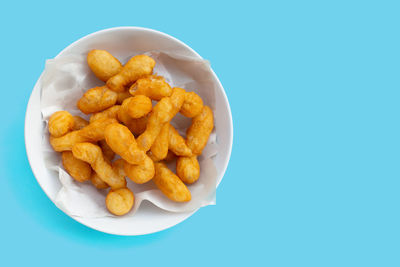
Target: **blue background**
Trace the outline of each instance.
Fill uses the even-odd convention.
[[[2,129],[0,135],[0,204],[2,216],[0,223],[0,261],[6,265],[73,266],[87,264],[91,266],[121,266],[126,263],[132,266],[163,265],[209,266],[216,264],[263,266],[400,266],[399,165],[400,66],[399,5],[394,2],[378,1],[318,1],[234,2],[216,3],[212,1],[185,2],[161,1],[92,2],[78,1],[27,2],[9,1],[2,4],[1,29],[1,57]],[[231,105],[234,123],[234,144],[230,164],[217,193],[218,205],[204,208],[183,223],[160,233],[137,237],[121,237],[100,233],[81,225],[59,211],[41,190],[32,173],[26,157],[24,143],[24,115],[31,91],[44,66],[45,60],[55,56],[67,45],[92,32],[115,26],[139,26],[153,28],[170,34],[185,42],[210,61],[225,89]]]

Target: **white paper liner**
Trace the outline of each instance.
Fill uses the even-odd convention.
[[[49,118],[55,111],[66,110],[72,114],[88,118],[77,109],[76,104],[78,100],[87,89],[104,84],[92,74],[86,62],[86,55],[82,54],[47,60],[41,86],[41,113],[46,125]],[[188,187],[191,192],[192,198],[190,202],[184,203],[177,203],[170,200],[161,193],[152,181],[142,185],[135,184],[127,178],[128,186],[135,194],[135,202],[133,210],[125,216],[133,216],[145,199],[160,208],[172,212],[185,212],[192,211],[204,206],[216,204],[216,186],[217,172],[215,166],[214,159],[218,149],[215,131],[210,137],[202,155],[198,158],[201,170],[199,180]],[[43,134],[42,150],[46,167],[57,172],[61,185],[61,189],[53,200],[57,206],[71,216],[93,218],[112,216],[105,208],[105,196],[109,190],[98,190],[90,182],[80,183],[74,180],[62,167],[60,153],[54,151],[49,144],[49,136],[47,127],[44,127]],[[166,81],[173,87],[181,87],[189,91],[193,91],[201,96],[205,104],[215,111],[215,90],[209,63],[205,60],[175,54],[158,52],[146,52],[157,61],[153,72],[165,77]],[[179,114],[171,122],[183,136],[191,120]],[[175,163],[168,164],[171,170],[175,171]],[[132,55],[128,55],[122,62],[126,62]]]

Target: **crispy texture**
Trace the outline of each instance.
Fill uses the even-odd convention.
[[[89,126],[89,122],[81,117],[79,116],[73,116],[74,120],[74,126],[72,130],[79,130],[87,126],[88,124]]]
[[[188,146],[191,150],[194,155],[201,155],[202,151],[206,145],[209,137],[212,131],[214,126],[214,122],[212,110],[208,106],[204,106],[201,113],[193,118],[191,126],[188,128],[186,136],[187,136],[187,142],[186,140]]]
[[[153,178],[155,173],[154,164],[152,160],[146,154],[146,156],[144,160],[141,164],[137,165],[133,165],[128,163],[129,162],[125,162],[124,169],[127,176],[134,182],[138,184],[142,184],[147,182]]]
[[[116,160],[112,163],[113,170],[120,176],[125,177],[126,175],[126,171],[125,173],[124,166],[126,161],[121,158]]]
[[[92,70],[96,77],[105,82],[110,78],[120,72],[122,68],[122,64],[113,56],[109,52],[102,50],[94,49],[89,52],[87,56],[87,62],[91,70]]]
[[[73,131],[61,137],[54,137],[50,136],[50,143],[54,150],[58,152],[67,151],[68,151],[72,150],[72,146],[77,143],[84,142],[88,142],[93,141],[84,136],[80,135],[80,131]]]
[[[166,83],[163,77],[154,75],[150,75],[150,76],[139,79],[129,88],[129,93],[134,96],[140,95],[144,95],[148,97],[153,100],[159,101],[164,97],[171,96],[172,90],[168,83]]]
[[[171,118],[171,114],[173,110],[173,106],[169,97],[165,97],[159,101],[154,107],[152,112],[149,117],[148,122],[146,126],[146,130],[139,136],[137,140],[139,148],[146,152],[150,149],[154,142],[156,138],[159,134],[164,124],[168,122]]]
[[[101,179],[96,172],[93,172],[91,177],[91,181],[94,186],[99,189],[105,189],[111,187]],[[124,160],[120,159],[118,159],[112,163],[112,167],[115,173],[116,173],[120,176],[124,177],[126,176],[123,168]],[[106,156],[105,159],[106,161]]]
[[[123,188],[115,190],[110,190],[106,197],[105,203],[108,210],[113,214],[119,216],[125,215],[127,213],[131,210],[134,204],[134,200],[135,198],[133,193],[127,188]]]
[[[109,185],[114,189],[122,188],[126,186],[126,182],[125,178],[119,175],[119,173],[115,172],[113,168],[104,158],[100,147],[91,143],[78,143],[73,146],[72,151],[73,155],[77,158],[86,162],[90,164],[94,171],[98,174],[99,178],[105,182]]]
[[[146,156],[145,152],[139,149],[137,145],[136,141],[133,135],[126,126],[118,123],[114,123],[109,125],[105,130],[105,139],[107,143],[115,153],[119,155],[130,164],[138,164],[142,163]]]
[[[129,102],[127,112],[130,117],[135,119],[143,117],[149,113],[152,109],[152,103],[151,99],[146,96],[142,95],[138,95],[133,97],[132,98]]]
[[[169,150],[171,150],[175,155],[180,156],[191,156],[192,152],[185,142],[185,140],[171,124],[169,127],[169,139],[168,143]]]
[[[129,126],[128,125],[132,119],[129,115],[128,112],[130,102],[132,99],[132,97],[129,97],[123,101],[121,106],[117,114],[117,117],[119,121],[123,123],[127,126]]]
[[[107,140],[100,140],[99,142],[98,140],[98,145],[99,145],[101,149],[105,160],[109,163],[111,163],[113,160],[115,155],[114,151],[110,148],[106,141]]]
[[[178,87],[174,87],[176,88],[173,88],[171,96],[171,102],[173,106],[173,109],[171,113],[171,117],[170,120],[180,111],[183,105],[186,98],[186,91],[183,89]]]
[[[126,99],[132,96],[129,92],[130,91],[124,91],[122,92],[117,92],[117,104],[121,105],[125,99]]]
[[[193,156],[189,157],[179,157],[177,160],[176,165],[176,169],[177,175],[183,182],[187,184],[191,184],[198,180],[198,179],[200,175],[200,166],[196,156]]]
[[[170,170],[168,168],[164,163],[155,163],[155,175],[153,179],[156,185],[161,191],[164,195],[168,197],[170,200],[178,202],[186,202],[191,200],[191,194],[189,190],[183,182]]]
[[[185,98],[185,89],[175,87],[172,91],[171,97],[164,97],[154,106],[153,111],[150,115],[148,121],[145,131],[139,136],[137,140],[139,148],[147,152],[153,144],[156,138],[159,134],[164,124],[172,120],[173,117],[178,113],[182,106]]]
[[[93,171],[92,173],[91,180],[92,184],[98,189],[105,189],[111,187],[99,177],[97,173]]]
[[[102,119],[99,119],[91,123],[86,127],[85,127],[79,131],[80,135],[86,137],[92,142],[98,141],[104,139],[104,132],[106,128],[109,124],[116,123],[117,123],[117,120],[110,118],[106,118]]]
[[[133,134],[138,135],[142,134],[145,130],[147,125],[149,114],[143,117],[135,119],[129,116],[128,111],[129,106],[132,99],[132,97],[131,97],[124,100],[119,111],[118,112],[117,116],[119,121],[129,128],[129,129]]]
[[[156,162],[160,161],[158,158],[153,155],[151,151],[149,151],[146,153],[149,158],[154,162]]]
[[[181,108],[180,113],[185,116],[191,118],[197,116],[202,110],[203,106],[203,102],[200,96],[198,95],[194,92],[187,92],[185,96],[185,100]]]
[[[103,111],[96,113],[93,114],[90,118],[90,122],[93,122],[99,119],[110,118],[112,118],[117,119],[117,115],[121,106],[119,105],[115,105]]]
[[[112,90],[116,92],[121,92],[125,91],[125,87],[130,85],[140,78],[144,76],[149,75],[153,72],[153,69],[155,65],[155,61],[150,57],[146,55],[138,55],[131,58],[125,65],[120,72],[109,79],[106,84]]]
[[[61,137],[56,138],[50,137],[50,142],[54,150],[59,152],[63,151],[72,150],[73,145],[77,143],[86,142],[96,142],[100,140],[104,139],[104,133],[105,129],[109,124],[118,122],[114,119],[101,119],[103,120],[98,120],[79,130],[70,132],[65,135]]]
[[[170,125],[169,123],[165,123],[161,130],[159,134],[156,138],[150,150],[152,155],[152,159],[155,161],[159,161],[163,159],[167,156],[168,152],[169,140],[169,133]]]
[[[77,102],[77,106],[83,113],[88,114],[102,111],[112,106],[116,103],[117,99],[117,94],[113,91],[108,89],[107,86],[96,87],[92,88],[85,92],[81,99]]]
[[[66,151],[62,152],[62,163],[65,169],[75,180],[79,182],[83,182],[89,180],[91,177],[92,170],[89,164],[85,162],[74,157],[71,151]]]
[[[48,126],[49,131],[51,136],[56,137],[60,137],[64,135],[74,128],[74,119],[72,115],[69,112],[65,111],[58,111],[54,113],[53,113],[49,119]]]

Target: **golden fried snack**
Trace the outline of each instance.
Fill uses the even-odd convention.
[[[96,172],[93,171],[92,173],[91,180],[92,184],[98,189],[105,189],[109,187],[111,187],[101,179]]]
[[[159,134],[164,124],[168,122],[178,113],[182,106],[185,99],[185,95],[186,93],[184,89],[175,87],[172,91],[172,95],[169,97],[164,97],[154,106],[153,111],[150,115],[145,131],[139,136],[137,140],[139,148],[147,152],[153,144],[156,138]]]
[[[126,172],[125,171],[124,166],[126,162],[126,161],[121,158],[116,160],[112,163],[113,170],[120,176],[124,177],[126,176]]]
[[[168,147],[175,155],[180,156],[190,156],[192,155],[192,151],[190,149],[187,145],[185,140],[171,124],[169,127],[169,134]]]
[[[115,154],[114,152],[109,146],[106,141],[107,140],[103,140],[105,139],[98,141],[98,145],[99,145],[103,153],[104,159],[109,163],[111,163],[114,158]]]
[[[151,160],[151,158],[146,155],[145,159],[144,160],[141,164],[137,165],[133,165],[128,163],[129,162],[125,162],[124,169],[127,176],[134,182],[138,184],[142,184],[147,182],[153,178],[155,173],[154,164],[153,160]]]
[[[102,111],[112,106],[116,103],[117,99],[117,94],[113,91],[108,89],[107,86],[102,86],[100,87],[96,87],[92,88],[85,92],[81,99],[77,102],[77,106],[83,113],[88,114]]]
[[[187,92],[185,98],[185,100],[181,108],[180,113],[185,116],[191,118],[197,116],[202,110],[203,106],[203,102],[200,96],[198,95],[194,92]]]
[[[176,87],[172,89],[172,93],[170,98],[173,106],[173,109],[171,113],[171,117],[170,120],[180,111],[183,105],[186,98],[186,92],[184,89],[177,87]]]
[[[109,52],[102,50],[94,49],[89,52],[87,56],[87,62],[91,70],[92,70],[96,77],[105,82],[110,78],[120,72],[122,68],[122,64],[113,56]]]
[[[89,126],[89,122],[88,121],[84,119],[79,116],[73,116],[74,120],[74,126],[72,130],[79,130],[87,126],[88,124]]]
[[[208,106],[204,106],[201,113],[193,118],[191,126],[188,129],[186,133],[186,142],[188,146],[191,150],[194,155],[201,155],[202,151],[206,145],[209,137],[212,131],[214,126],[213,115],[212,110]]]
[[[104,136],[104,132],[107,126],[114,123],[117,123],[117,120],[112,118],[106,118],[102,119],[99,119],[91,123],[86,127],[85,127],[79,131],[80,135],[81,135],[89,139],[91,140],[88,142],[93,142],[101,140],[105,138]]]
[[[60,137],[64,135],[74,128],[74,119],[72,115],[69,112],[65,111],[58,111],[54,113],[53,113],[49,119],[48,124],[48,128],[51,136],[56,137]]]
[[[151,151],[149,151],[146,153],[149,158],[154,162],[156,162],[160,161],[158,158],[153,155]]]
[[[62,153],[62,163],[65,169],[71,176],[72,177],[79,182],[83,182],[89,180],[91,177],[92,170],[89,164],[85,162],[74,157],[71,151],[65,151],[63,152]]]
[[[148,119],[148,115],[137,119],[134,119],[129,116],[128,111],[129,106],[132,99],[132,97],[131,97],[124,100],[119,111],[118,112],[117,116],[119,121],[123,123],[124,125],[128,127],[131,132],[136,135],[139,135],[145,131],[147,124]]]
[[[120,176],[123,177],[125,177],[124,164],[125,161],[122,159],[118,159],[112,163],[112,167],[115,173]],[[106,183],[98,176],[96,172],[93,172],[91,179],[92,184],[98,189],[105,189],[109,187],[111,187]],[[107,159],[105,155],[104,154],[104,158],[110,165],[111,159],[109,162]]]
[[[106,127],[104,135],[107,143],[115,153],[119,155],[130,164],[141,164],[146,156],[145,152],[139,149],[137,145],[136,141],[133,135],[126,126],[118,123],[114,123]]]
[[[143,117],[149,113],[151,111],[152,107],[152,103],[151,99],[146,96],[142,95],[138,95],[131,98],[129,102],[129,106],[128,107],[127,112],[130,117],[135,119]]]
[[[126,99],[132,96],[129,92],[130,91],[124,91],[122,92],[117,92],[117,104],[121,105],[125,99]]]
[[[58,138],[50,137],[50,143],[55,151],[61,152],[62,151],[72,150],[72,146],[77,143],[86,142],[96,142],[100,140],[104,139],[104,133],[105,129],[109,124],[118,122],[114,119],[100,119],[79,130],[70,132],[63,136]]]
[[[128,97],[130,98],[125,99],[122,103],[118,112],[117,115],[118,120],[123,123],[127,126],[132,119],[129,115],[128,112],[130,102],[132,99],[132,97]]]
[[[152,112],[149,117],[146,129],[138,138],[137,141],[139,148],[146,152],[150,149],[154,142],[156,138],[159,134],[163,126],[167,122],[169,122],[172,117],[171,113],[173,112],[173,108],[170,97],[164,97],[155,105]]]
[[[105,182],[109,185],[114,189],[122,188],[126,186],[126,182],[125,178],[116,173],[111,165],[107,163],[107,162],[104,158],[100,147],[91,143],[78,143],[73,146],[72,151],[73,155],[77,158],[86,162],[90,164],[94,171],[98,174],[99,178]]]
[[[155,163],[155,175],[153,179],[156,185],[162,192],[166,196],[173,201],[180,202],[186,202],[191,200],[191,194],[189,190],[183,182],[170,170],[168,168],[164,163]]]
[[[76,143],[83,142],[91,141],[90,139],[80,135],[78,131],[73,131],[61,137],[56,138],[51,136],[50,137],[50,143],[54,150],[58,152],[72,150],[72,146]]]
[[[125,91],[125,87],[130,85],[140,78],[147,75],[151,74],[155,65],[155,61],[150,57],[146,55],[138,55],[131,58],[125,65],[120,72],[109,79],[106,84],[112,90],[116,92],[121,92]]]
[[[105,199],[107,209],[113,214],[119,216],[125,215],[127,213],[131,210],[134,204],[134,200],[135,198],[133,193],[127,188],[119,188],[121,189],[114,190],[110,190],[106,197],[106,201]]]
[[[198,179],[200,175],[200,166],[196,156],[193,156],[189,157],[179,157],[177,160],[176,165],[176,169],[177,175],[183,182],[187,184],[191,184],[198,180]]]
[[[170,123],[165,123],[161,130],[159,134],[156,138],[150,150],[151,152],[151,157],[153,161],[159,161],[163,159],[167,156],[168,152],[169,136]]]
[[[117,115],[121,106],[119,105],[115,105],[103,111],[96,113],[93,114],[90,118],[90,122],[92,122],[98,120],[98,119],[111,118],[117,119]]]
[[[172,90],[168,83],[166,83],[163,77],[155,75],[151,75],[146,77],[138,79],[129,89],[129,93],[134,96],[140,95],[144,95],[148,97],[153,100],[159,101],[164,97],[171,96]]]

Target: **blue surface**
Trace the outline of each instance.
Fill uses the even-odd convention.
[[[167,266],[171,264],[190,266],[210,266],[216,264],[263,266],[399,266],[400,234],[399,230],[400,174],[399,120],[400,72],[399,4],[383,1],[331,1],[323,4],[319,1],[278,1],[264,4],[248,1],[241,4],[200,1],[196,3],[158,2],[124,3],[71,1],[46,3],[9,1],[2,4],[1,26],[2,30],[1,53],[2,130],[0,134],[0,201],[2,217],[0,221],[0,252],[2,265],[76,266],[86,264],[93,266],[121,266],[124,262],[132,266]],[[24,148],[24,115],[30,93],[44,66],[45,59],[51,58],[72,42],[92,32],[115,26],[139,26],[153,28],[170,34],[185,42],[210,61],[226,90],[231,105],[234,121],[234,146],[230,164],[217,193],[217,205],[202,209],[188,220],[169,230],[142,237],[118,237],[97,232],[79,224],[58,210],[40,189],[29,167]]]

